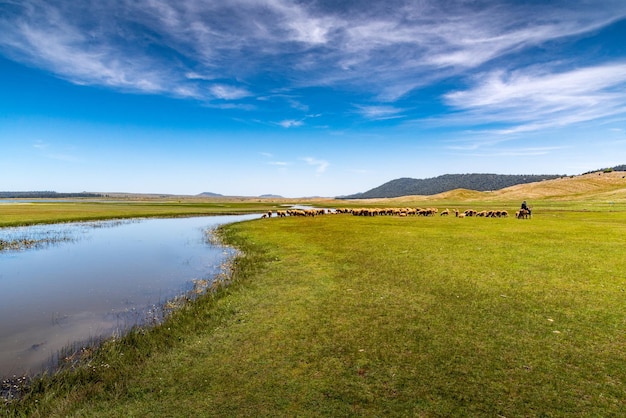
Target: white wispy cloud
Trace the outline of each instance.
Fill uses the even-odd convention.
[[[60,152],[57,147],[49,143],[45,142],[41,140],[36,140],[32,145],[39,155],[47,159],[65,162],[70,162],[74,163],[83,161],[74,153],[73,149],[66,149]]]
[[[271,159],[272,161],[267,162],[266,164],[274,166],[282,167],[286,167],[292,165],[292,163],[284,161],[280,161],[274,160],[274,154],[267,152],[260,152],[259,154],[262,156],[267,159]]]
[[[307,114],[302,117],[303,118],[297,119],[290,119],[282,120],[276,124],[282,127],[285,128],[299,127],[304,125],[305,124],[305,120],[310,119],[318,118],[323,115],[321,114]]]
[[[314,15],[299,3],[290,1],[270,0],[265,1],[260,1],[264,6],[274,11],[277,16],[279,22],[284,25],[284,30],[291,41],[296,41],[312,45],[326,44],[329,40],[329,34],[337,25],[337,19],[331,15]]]
[[[19,60],[42,67],[77,84],[91,84],[152,93],[167,93],[175,95],[177,86],[168,86],[167,78],[173,75],[173,69],[162,66],[143,53],[132,56],[129,52],[115,48],[111,40],[86,31],[82,27],[86,22],[70,20],[64,12],[64,8],[37,1],[26,1],[20,5],[23,13],[12,20],[0,20],[0,29],[4,34],[0,41],[0,47],[4,47],[8,54]]]
[[[336,71],[326,72],[331,82],[354,82],[363,85],[368,84],[378,90],[378,97],[382,100],[394,101],[417,87],[427,85],[437,80],[475,68],[499,57],[509,55],[524,48],[540,45],[548,41],[574,36],[595,30],[623,18],[626,13],[626,5],[613,1],[603,3],[604,7],[578,2],[569,5],[556,3],[541,5],[510,4],[489,2],[456,2],[446,3],[425,1],[406,3],[400,1],[394,12],[383,13],[378,17],[369,14],[366,18],[346,20],[340,30],[346,40],[337,47],[337,58],[343,74]]]
[[[548,146],[544,147],[517,147],[497,149],[485,150],[467,153],[463,153],[464,156],[493,158],[508,157],[528,157],[548,155],[556,151],[559,151],[565,149],[565,147],[557,147]]]
[[[402,112],[405,110],[396,108],[392,106],[367,106],[357,105],[357,112],[367,119],[378,120],[396,119],[403,117]]]
[[[210,87],[211,94],[215,97],[219,99],[228,100],[236,100],[253,95],[249,91],[243,88],[236,87],[227,85],[217,84]]]
[[[40,140],[36,140],[32,145],[32,147],[38,150],[44,150],[48,148],[49,146],[50,145]]]
[[[331,164],[327,161],[323,160],[321,160],[311,157],[303,157],[305,158],[300,158],[304,161],[309,165],[317,167],[316,168],[316,173],[319,175],[323,174],[329,166]]]
[[[185,77],[190,80],[208,80],[210,81],[215,79],[215,77],[214,76],[202,74],[191,71],[184,74]]]
[[[626,63],[610,63],[602,65],[593,66],[558,72],[547,68],[534,67],[510,72],[498,71],[477,76],[475,85],[466,90],[452,92],[443,96],[446,102],[461,112],[448,119],[460,121],[464,124],[475,124],[502,123],[508,126],[491,130],[501,134],[510,134],[563,126],[610,117],[626,113]]]
[[[105,2],[97,0],[25,0],[0,4],[0,53],[51,72],[76,84],[99,85],[124,90],[206,100],[244,101],[255,96],[272,97],[278,86],[285,93],[311,86],[365,92],[382,103],[378,109],[384,117],[386,103],[397,101],[413,90],[452,76],[472,74],[500,58],[507,57],[505,72],[523,64],[523,59],[515,55],[527,48],[592,32],[624,18],[626,14],[626,3],[621,0],[600,0],[596,2],[577,0],[530,4],[526,2],[391,0],[384,2],[301,2],[293,0],[177,0],[148,0]],[[308,112],[309,104],[300,96],[289,103],[292,108]],[[454,105],[468,101],[461,94],[446,96]],[[363,115],[375,116],[376,107],[363,108]],[[270,87],[258,82],[263,76],[275,81]],[[506,85],[513,81],[500,77]],[[236,107],[251,110],[255,107]]]
[[[302,120],[298,120],[288,119],[289,120],[285,120],[278,122],[278,125],[282,126],[284,128],[298,127],[303,125],[304,122]]]

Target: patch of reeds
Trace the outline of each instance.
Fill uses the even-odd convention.
[[[52,225],[40,225],[0,228],[0,251],[19,251],[31,249],[38,249],[69,242],[74,242],[80,239],[86,231],[92,229],[107,228],[111,228],[130,223],[139,222],[139,219],[128,219],[126,220],[114,220],[68,223],[64,223]]]
[[[45,238],[34,239],[26,238],[20,238],[8,240],[0,239],[0,251],[17,251],[29,249],[40,248],[47,246],[58,244],[64,242],[68,242],[74,240],[69,237],[47,237]]]

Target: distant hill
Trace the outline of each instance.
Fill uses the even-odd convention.
[[[473,174],[448,174],[432,178],[425,179],[403,178],[396,179],[365,192],[347,196],[339,197],[342,199],[359,199],[382,198],[389,198],[413,195],[433,195],[456,189],[465,189],[479,191],[488,191],[497,190],[516,185],[536,182],[563,177],[563,175],[507,175],[475,173]]]
[[[223,195],[215,193],[209,192],[204,192],[199,194],[196,196],[211,197],[222,197]]]

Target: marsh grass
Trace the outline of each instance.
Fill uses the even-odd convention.
[[[65,231],[54,230],[44,231],[24,231],[13,228],[0,230],[0,252],[9,251],[17,251],[29,249],[40,248],[59,244],[65,242],[71,242],[77,240],[74,235]]]
[[[626,259],[622,256],[626,243],[626,212],[553,211],[537,212],[532,220],[438,217],[356,217],[348,215],[260,220],[229,225],[221,229],[224,239],[244,252],[235,262],[230,286],[219,288],[182,307],[165,322],[149,330],[137,329],[126,336],[103,344],[82,368],[37,380],[24,400],[7,405],[9,416],[559,416],[619,416],[626,408],[626,365],[623,355],[626,344]]]

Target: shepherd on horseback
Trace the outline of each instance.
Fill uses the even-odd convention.
[[[528,206],[526,201],[524,200],[521,205],[521,211],[525,211],[529,218],[531,215],[531,208]]]

